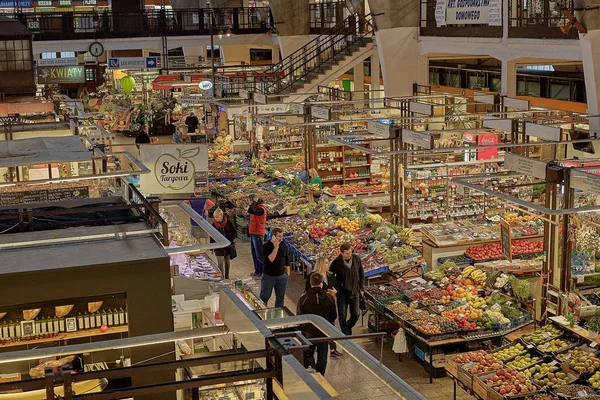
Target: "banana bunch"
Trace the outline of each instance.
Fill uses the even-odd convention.
[[[404,228],[398,233],[398,237],[405,241],[404,242],[410,246],[415,247],[417,247],[421,245],[416,236],[415,235],[413,230],[409,228]]]
[[[343,208],[349,206],[349,202],[348,204],[341,196],[336,196],[335,201],[336,204]]]
[[[472,266],[467,266],[469,267],[464,268],[462,272],[462,275],[464,279],[468,278],[478,283],[482,283],[486,281],[488,275],[484,272],[476,269]]]

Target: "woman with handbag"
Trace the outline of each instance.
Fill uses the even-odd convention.
[[[224,279],[229,279],[230,263],[237,255],[235,244],[235,240],[237,237],[237,233],[233,224],[220,208],[213,213],[214,220],[213,225],[231,244],[225,248],[215,249],[214,252],[217,257],[218,266],[222,273]]]

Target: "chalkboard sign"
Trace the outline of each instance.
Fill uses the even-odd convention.
[[[38,190],[36,191],[28,191],[22,192],[23,198],[23,204],[25,204],[42,203],[47,202],[47,190]]]
[[[48,194],[47,197],[49,202],[55,202],[69,200],[75,200],[80,199],[89,198],[89,188],[84,186],[85,187],[66,188],[47,189]]]
[[[0,194],[0,205],[5,206],[21,204],[23,203],[23,197],[22,192],[16,192],[14,193],[6,193]]]
[[[507,258],[512,263],[512,245],[511,228],[508,222],[503,219],[500,220],[501,242],[501,249],[503,256]]]

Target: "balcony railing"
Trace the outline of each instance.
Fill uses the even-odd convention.
[[[567,25],[568,22],[561,12],[556,3],[545,0],[512,0],[509,4],[509,37],[553,38],[569,39],[578,37],[577,30],[573,29],[566,35],[560,31],[560,27]],[[574,0],[567,0],[561,2],[572,14],[574,11]]]
[[[507,4],[509,9],[508,32],[509,37],[522,38],[537,38],[564,39],[577,38],[577,32],[574,28],[566,36],[559,28],[568,23],[555,3],[547,0],[503,0],[503,5]],[[451,24],[444,26],[438,26],[436,20],[436,0],[420,0],[420,35],[425,36],[477,37],[503,37],[503,26],[492,26],[481,24]],[[566,0],[563,4],[573,13],[573,0]]]
[[[335,27],[344,20],[344,3],[340,1],[331,1],[333,2],[318,3],[309,5],[310,21],[310,34],[323,34],[328,30]]]
[[[107,12],[101,13],[89,12],[23,13],[16,16],[19,20],[29,28],[33,36],[33,41],[91,39],[137,37],[178,36],[209,35],[211,22],[210,9],[180,9],[178,10],[145,10],[135,13],[117,13]],[[267,33],[272,30],[273,22],[269,7],[263,8],[224,8],[214,9],[214,20],[213,33],[217,34],[220,30],[229,30],[234,34],[250,34]]]

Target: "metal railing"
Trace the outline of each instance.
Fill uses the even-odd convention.
[[[344,18],[344,3],[341,1],[332,1],[332,2],[309,4],[310,29],[310,33],[315,34],[320,34],[329,29],[335,28],[338,24],[342,22]]]
[[[568,23],[556,3],[545,0],[503,0],[503,6],[508,5],[508,31],[509,37],[530,38],[552,38],[563,39],[576,38],[578,33],[574,29],[565,35],[559,28]],[[502,37],[502,26],[490,26],[486,24],[450,24],[438,27],[435,13],[437,0],[420,0],[420,17],[419,21],[420,35],[425,36],[480,37]],[[567,0],[562,3],[569,11],[574,12],[574,0]]]
[[[269,7],[262,8],[232,8],[200,9],[156,10],[145,10],[133,13],[115,13],[107,11],[102,13],[92,12],[21,13],[16,15],[10,14],[4,15],[18,19],[31,30],[34,41],[53,40],[95,39],[108,38],[172,36],[205,35],[210,35],[210,13],[214,10],[215,16],[214,34],[221,30],[229,30],[234,34],[268,33],[273,27],[273,20]]]
[[[508,3],[509,9],[509,37],[560,38],[578,38],[577,31],[574,29],[567,34],[563,34],[559,27],[567,25],[568,21],[560,11],[560,7],[556,3],[542,0],[512,0]],[[566,0],[560,3],[572,13],[574,13],[574,0]]]
[[[281,78],[274,82],[261,82],[259,89],[263,94],[279,94],[311,81],[315,77],[324,72],[341,60],[340,56],[350,55],[356,49],[372,41],[371,37],[374,31],[371,15],[361,16],[355,14],[346,19],[339,25],[316,38],[291,54],[266,72],[272,74],[281,74]]]

